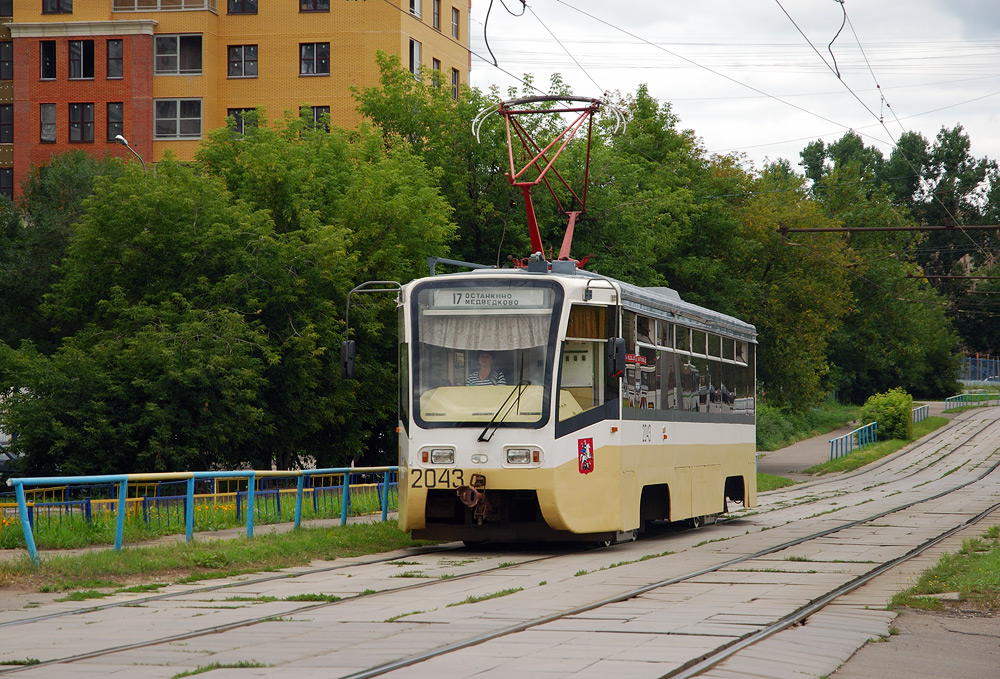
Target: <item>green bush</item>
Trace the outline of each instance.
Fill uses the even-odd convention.
[[[913,439],[912,406],[912,397],[901,388],[896,388],[882,394],[877,394],[869,397],[862,408],[862,423],[867,424],[875,420],[878,424],[878,436],[879,440],[897,439],[907,441]]]

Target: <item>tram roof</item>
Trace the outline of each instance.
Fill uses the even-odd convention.
[[[561,279],[584,279],[607,280],[620,288],[623,305],[626,309],[693,328],[720,333],[745,341],[756,342],[757,332],[755,326],[734,317],[684,301],[676,290],[666,287],[641,287],[599,274],[580,269],[542,274],[519,269],[482,268],[471,271],[433,276],[442,278],[493,275],[528,275],[533,276],[546,275]]]

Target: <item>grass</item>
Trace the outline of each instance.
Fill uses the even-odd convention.
[[[384,622],[389,623],[393,622],[400,619],[408,616],[422,614],[426,612],[422,610],[416,610],[418,611],[413,611],[396,615],[386,619]]]
[[[784,487],[790,486],[796,483],[790,479],[785,477],[757,472],[757,492],[764,492],[778,489]]]
[[[264,664],[254,661],[241,661],[237,663],[214,663],[204,666],[200,666],[193,670],[186,671],[173,675],[170,679],[179,679],[212,671],[217,669],[236,668],[260,668],[273,667],[270,665]]]
[[[136,583],[159,580],[182,583],[306,565],[315,560],[326,560],[384,552],[428,543],[413,540],[391,521],[386,523],[354,524],[332,528],[303,528],[289,532],[234,539],[127,548],[120,551],[100,550],[78,555],[42,555],[41,564],[36,566],[27,558],[0,562],[0,587],[15,585],[32,587],[40,591],[56,592],[109,587],[127,587]]]
[[[523,588],[519,587],[515,588],[505,589],[490,594],[478,596],[472,595],[461,601],[448,604],[448,607],[474,603],[497,598],[523,591]]]
[[[984,611],[1000,611],[1000,527],[992,526],[982,537],[965,539],[959,552],[943,554],[937,564],[923,573],[915,585],[895,595],[890,602],[890,608],[908,607],[924,610],[943,610],[947,603],[929,595],[951,592],[957,592],[964,607],[974,607]]]
[[[85,518],[82,502],[57,508],[36,505],[33,538],[38,549],[76,549],[89,546],[115,543],[117,511],[107,509],[107,499],[95,499],[91,519]],[[186,529],[182,501],[158,505],[143,510],[133,497],[124,525],[124,543],[129,544],[153,540],[168,535],[183,534]],[[223,493],[212,499],[197,499],[194,508],[194,532],[209,531],[246,526],[245,514],[238,518],[234,494]],[[261,495],[255,505],[254,525],[258,526],[293,521],[295,500],[286,494],[280,505],[272,495]],[[325,493],[318,500],[316,510],[311,501],[303,501],[302,520],[341,517],[340,497]],[[352,488],[350,515],[369,514],[380,512],[379,495],[367,487]],[[24,548],[26,544],[20,522],[12,517],[0,518],[0,549]],[[395,498],[390,496],[390,506],[395,507]]]
[[[871,446],[856,451],[849,455],[825,462],[806,469],[803,473],[819,475],[831,473],[852,471],[898,451],[913,441],[904,441],[896,439],[878,442]],[[931,416],[913,425],[913,440],[916,440],[943,426],[949,422],[947,418]]]
[[[772,407],[765,404],[759,404],[757,412],[757,451],[774,451],[788,446],[795,442],[830,432],[842,427],[860,417],[860,406],[844,405],[829,400],[823,402],[819,407],[798,413]]]

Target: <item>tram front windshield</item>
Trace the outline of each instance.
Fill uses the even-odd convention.
[[[421,284],[412,295],[413,359],[411,372],[414,419],[420,427],[479,425],[492,422],[501,427],[540,427],[547,423],[558,321],[563,294],[555,282],[526,277],[522,279],[495,279],[430,282]]]

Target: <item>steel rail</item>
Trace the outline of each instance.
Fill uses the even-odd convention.
[[[564,618],[588,612],[606,606],[622,602],[661,588],[725,569],[744,562],[756,559],[823,537],[865,524],[923,503],[930,502],[979,482],[1000,467],[1000,460],[977,477],[930,496],[897,506],[871,516],[827,529],[766,548],[752,554],[739,557],[683,575],[652,583],[621,594],[563,611],[488,632],[429,651],[417,654],[344,676],[339,679],[367,679],[385,674],[392,671],[420,663],[449,653],[478,645],[482,643]],[[965,521],[957,529],[962,528],[969,522]],[[674,676],[668,673],[665,677]],[[966,444],[962,443],[956,449]]]
[[[47,660],[24,666],[0,667],[0,676],[30,669],[85,660],[121,652],[215,634],[274,620],[276,616],[294,615],[333,606],[358,599],[410,591],[430,586],[439,582],[435,579],[375,592],[344,597],[335,601],[327,601],[299,606],[278,614],[273,613],[231,622],[226,624],[192,630],[174,635],[101,649],[66,657]],[[387,558],[274,576],[178,592],[63,612],[0,624],[0,627],[37,622],[70,615],[79,615],[119,607],[130,606],[187,595],[204,593],[232,587],[238,587],[336,570],[353,566],[390,562],[402,557]],[[536,563],[554,558],[558,555],[549,555],[508,565],[493,567],[449,577],[449,581],[461,580],[526,564]],[[442,547],[421,552],[417,555],[458,550],[462,547]]]
[[[782,543],[702,569],[649,584],[608,598],[509,626],[404,658],[399,659],[345,676],[340,679],[365,679],[378,676],[459,650],[561,619],[634,598],[663,587],[679,583],[796,546],[800,544],[859,526],[920,504],[933,501],[983,480],[1000,466],[998,461],[974,478],[927,497],[903,504],[869,516]],[[46,661],[28,666],[20,666],[0,670],[0,675],[51,665],[74,662],[141,648],[214,634],[273,620],[275,616],[273,612],[268,615],[236,621],[228,624],[193,630],[179,634]],[[364,595],[357,595],[334,602],[324,602],[297,607],[280,615],[294,615],[354,600],[362,596],[368,597],[405,591],[437,584],[435,580]],[[690,663],[704,662],[715,654],[720,654],[714,665],[732,655],[733,651],[722,657],[722,653],[759,632],[755,632],[727,644],[718,650],[695,659]],[[263,577],[252,582],[231,583],[193,591],[207,591],[294,577],[310,572]],[[967,520],[932,539],[939,541],[978,521],[999,505],[995,506],[973,519]],[[812,604],[808,604],[770,626],[784,625],[783,629],[795,623],[794,615],[800,620],[815,611],[802,612]],[[102,607],[91,607],[62,614],[75,614],[138,603],[132,600]],[[992,422],[987,422],[963,441],[954,445],[953,450],[961,448],[987,428]],[[457,576],[453,579],[463,579],[502,569],[493,568]],[[888,562],[890,568],[916,555],[916,551]],[[148,601],[184,595],[184,591],[142,599]],[[689,663],[663,676],[672,678],[693,664]],[[548,556],[520,563],[531,563],[553,558]],[[372,560],[371,563],[397,560],[400,556],[389,559]],[[883,566],[871,570],[875,577]],[[337,566],[313,571],[337,570]],[[938,463],[941,457],[931,463],[928,467]],[[342,567],[367,564],[346,564]],[[830,593],[813,601],[829,597]],[[933,546],[928,543],[923,549]]]
[[[976,516],[922,543],[905,554],[895,558],[811,601],[763,630],[749,634],[710,654],[694,660],[661,676],[660,679],[690,679],[708,670],[737,653],[806,619],[840,597],[852,591],[901,564],[915,557],[944,540],[972,525],[976,524],[1000,508],[1000,503],[996,503]]]
[[[290,580],[304,576],[336,571],[353,567],[392,562],[404,557],[394,556],[353,562],[289,573],[276,574],[235,582],[197,587],[175,592],[165,593],[123,601],[93,605],[82,608],[25,618],[0,622],[0,628],[13,627],[69,616],[91,613],[123,607],[131,607],[174,598],[202,594],[237,587],[244,587],[282,580]],[[417,552],[408,554],[405,557],[419,556],[457,550],[462,547],[433,546]],[[401,588],[385,591],[405,591]],[[482,572],[489,572],[488,568]]]

